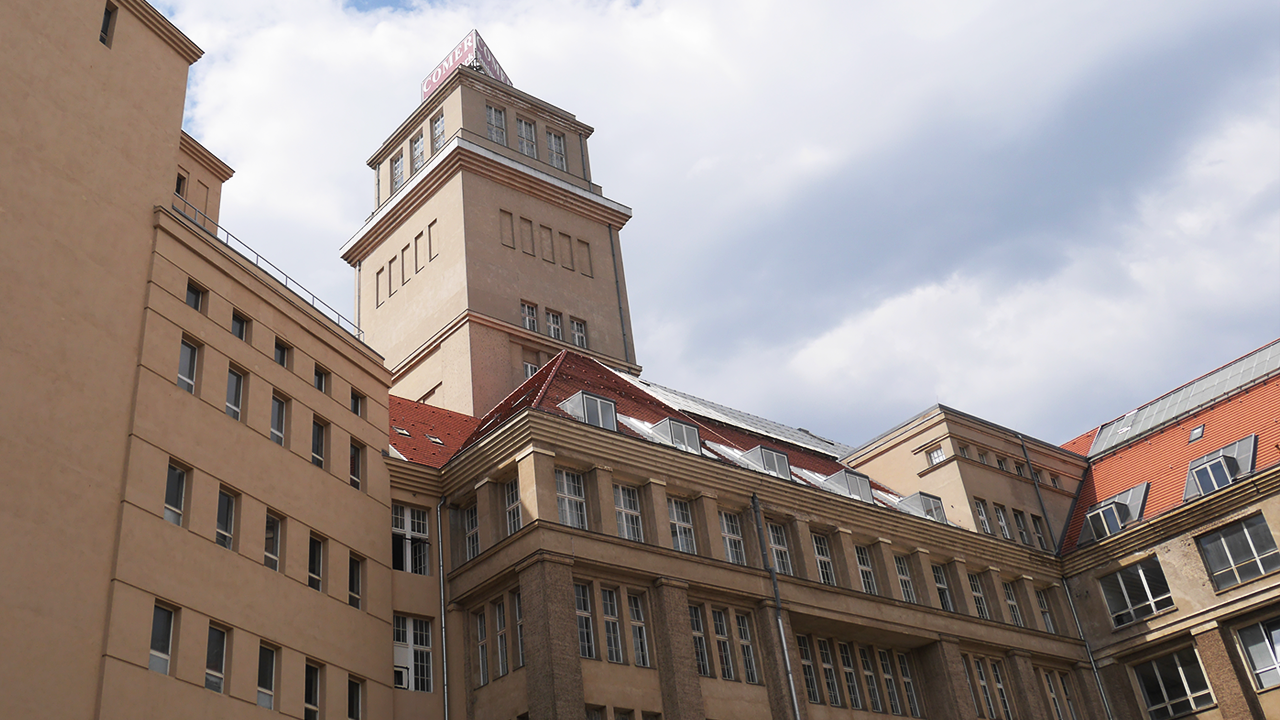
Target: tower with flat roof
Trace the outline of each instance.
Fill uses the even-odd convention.
[[[422,102],[367,161],[375,173],[375,211],[342,250],[342,256],[355,270],[357,319],[369,344],[383,354],[394,374],[393,393],[472,415],[484,414],[559,351],[570,347],[624,372],[637,373],[619,235],[631,209],[609,199],[592,180],[587,145],[593,130],[566,111],[516,89],[476,31],[471,31],[421,83]]]

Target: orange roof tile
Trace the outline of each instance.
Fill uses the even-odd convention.
[[[442,468],[465,444],[481,421],[474,417],[392,395],[389,399],[389,440],[392,447],[409,461],[435,468]],[[400,428],[408,432],[408,436],[400,434],[395,428]],[[432,436],[439,439],[440,443],[433,441]]]

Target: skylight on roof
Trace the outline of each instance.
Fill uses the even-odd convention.
[[[433,435],[429,435],[425,436],[432,442],[439,445],[444,445],[443,441],[438,437]]]
[[[411,437],[410,432],[402,428],[397,426],[393,426],[393,430],[399,434],[399,435],[407,437]]]

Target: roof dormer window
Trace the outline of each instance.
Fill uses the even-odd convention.
[[[616,409],[613,401],[580,391],[557,406],[576,419],[590,425],[612,431],[617,431]]]
[[[1108,503],[1102,507],[1089,513],[1086,517],[1094,538],[1099,539],[1120,532],[1128,518],[1128,510],[1126,506],[1115,503]]]
[[[822,484],[826,488],[855,499],[874,504],[869,477],[849,470],[841,470],[823,479]]]
[[[788,459],[785,454],[761,446],[757,446],[743,455],[742,459],[753,468],[782,479],[791,480],[791,474]]]
[[[701,448],[697,427],[668,418],[663,420],[653,427],[654,432],[677,449],[694,454],[701,454]]]
[[[1142,518],[1149,483],[1142,483],[1097,504],[1087,513],[1081,535],[1080,543],[1096,541],[1120,532],[1129,524]]]
[[[1256,435],[1251,435],[1190,462],[1184,493],[1184,502],[1211,493],[1228,486],[1240,476],[1253,471],[1256,451]]]

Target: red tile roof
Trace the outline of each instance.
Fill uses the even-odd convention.
[[[1078,500],[1063,543],[1064,552],[1074,549],[1086,514],[1092,506],[1143,482],[1150,482],[1143,519],[1150,519],[1182,505],[1187,473],[1190,462],[1254,433],[1258,434],[1254,471],[1259,471],[1280,463],[1280,375],[1275,375],[1259,384],[1237,393],[1156,432],[1140,437],[1092,462],[1078,496]],[[1082,442],[1086,453],[1095,430],[1071,441],[1064,448]],[[1189,443],[1189,431],[1202,423],[1205,427],[1203,438]]]
[[[1079,455],[1087,457],[1089,451],[1094,439],[1100,429],[1096,427],[1082,435],[1061,445],[1063,449],[1073,452]]]
[[[435,468],[441,468],[462,448],[480,422],[478,418],[391,395],[389,399],[389,414],[390,418],[389,437],[391,446],[409,461]],[[397,426],[410,434],[406,436],[396,431]],[[438,438],[442,443],[431,441],[431,436]]]

